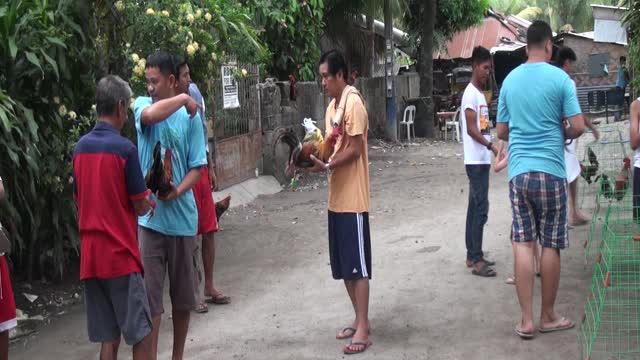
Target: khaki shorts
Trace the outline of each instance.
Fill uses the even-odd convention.
[[[163,290],[167,269],[169,276],[171,304],[174,310],[191,311],[196,305],[196,298],[194,292],[194,285],[196,277],[193,261],[196,250],[196,236],[170,236],[139,226],[138,231],[138,237],[141,248],[141,254],[145,272],[144,278],[149,300],[151,315],[156,316],[164,313],[163,302]]]

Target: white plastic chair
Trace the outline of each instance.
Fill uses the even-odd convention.
[[[413,129],[414,140],[415,138],[415,132],[414,121],[416,109],[415,105],[411,105],[406,107],[404,112],[403,119],[401,123],[401,125],[406,125],[407,129],[407,136],[408,142],[411,142],[411,129]]]
[[[445,122],[445,141],[447,138],[447,132],[449,127],[455,127],[455,131],[456,141],[460,143],[460,134],[461,108],[458,108],[452,120],[448,121]]]

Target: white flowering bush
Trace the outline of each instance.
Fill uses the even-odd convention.
[[[121,41],[126,42],[122,48],[130,70],[130,83],[134,92],[137,96],[146,94],[144,73],[147,56],[159,49],[186,57],[191,69],[191,74],[194,81],[199,84],[204,96],[208,101],[210,92],[208,80],[218,77],[221,63],[228,60],[230,54],[237,54],[239,61],[257,63],[264,55],[264,49],[258,39],[258,32],[250,25],[251,18],[247,8],[240,6],[233,0],[211,0],[203,1],[204,7],[199,7],[200,2],[194,2],[187,0],[166,0],[142,2],[135,0],[120,0],[113,5],[125,21],[127,32]],[[237,50],[238,44],[243,44],[244,48]]]

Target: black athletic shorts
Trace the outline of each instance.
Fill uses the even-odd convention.
[[[368,213],[337,213],[329,211],[328,216],[329,244],[330,261],[331,265],[333,279],[354,280],[366,278],[371,279],[372,270],[371,265],[371,245]]]

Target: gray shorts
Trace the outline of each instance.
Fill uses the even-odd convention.
[[[102,279],[92,278],[84,281],[88,331],[90,342],[116,342],[122,335],[128,345],[135,345],[144,339],[151,331],[152,327],[150,310],[142,276],[138,272],[111,279]]]
[[[139,226],[138,231],[138,238],[141,248],[141,253],[145,274],[145,281],[152,317],[164,313],[163,302],[163,289],[167,270],[169,275],[171,304],[174,310],[191,311],[197,304],[193,286],[196,282],[196,275],[193,261],[196,250],[196,236],[186,237],[170,236]]]

